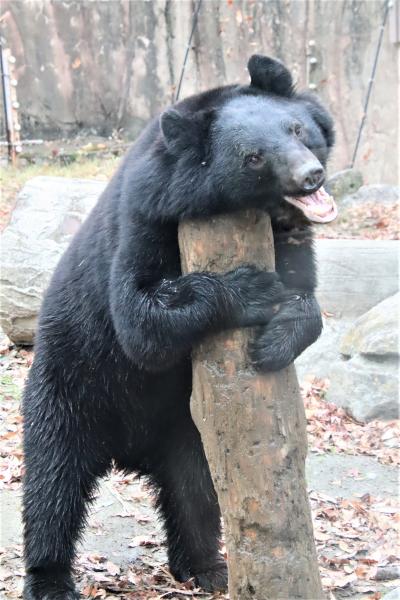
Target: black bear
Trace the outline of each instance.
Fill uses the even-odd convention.
[[[74,551],[96,483],[114,465],[147,477],[157,490],[157,504],[165,525],[170,571],[179,582],[192,577],[205,590],[225,589],[227,580],[226,566],[219,553],[220,511],[199,435],[190,417],[189,402],[191,391],[191,347],[205,335],[226,328],[258,325],[258,334],[250,353],[257,369],[264,371],[283,369],[321,334],[321,314],[314,296],[316,282],[310,221],[329,221],[336,215],[336,206],[322,187],[327,158],[333,143],[332,119],[313,95],[296,93],[290,73],[279,61],[256,55],[249,60],[250,84],[221,87],[183,100],[152,121],[139,137],[59,263],[44,300],[36,339],[36,352],[23,399],[25,470],[23,509],[26,576],[24,595],[25,600],[70,600],[78,598],[71,575]],[[268,273],[248,264],[222,275],[200,272],[182,275],[177,237],[178,221],[187,218],[201,218],[251,207],[269,212],[275,237],[276,272]]]

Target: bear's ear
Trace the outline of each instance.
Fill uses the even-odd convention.
[[[292,96],[294,92],[292,76],[286,67],[279,61],[266,56],[258,55],[252,55],[248,62],[248,68],[251,79],[251,86],[279,95],[288,97]]]
[[[168,109],[160,116],[160,125],[162,133],[168,148],[173,152],[179,152],[191,145],[191,141],[193,142],[194,125],[190,119],[184,116],[174,109]]]

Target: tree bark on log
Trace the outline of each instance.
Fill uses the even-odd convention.
[[[319,576],[305,477],[305,460],[307,447],[305,414],[294,367],[267,376],[256,373],[248,362],[247,345],[253,331],[242,329],[222,333],[208,338],[193,350],[193,389],[191,403],[192,417],[201,435],[224,520],[229,574],[229,592],[231,600],[322,599],[323,595]],[[179,239],[183,272],[202,271],[225,272],[245,262],[270,270],[274,269],[273,237],[269,217],[262,212],[249,211],[233,215],[182,223],[179,230]]]

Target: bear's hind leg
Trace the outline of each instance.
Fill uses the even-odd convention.
[[[190,417],[179,423],[175,430],[170,432],[160,448],[161,457],[153,471],[152,476],[159,488],[158,495],[158,507],[163,517],[167,538],[169,563],[171,572],[178,581],[185,581],[191,577],[195,577],[195,582],[206,591],[226,590],[227,586],[227,567],[219,551],[221,529],[220,524],[220,510],[200,437]]]
[[[24,548],[26,571],[24,600],[77,600],[79,596],[74,587],[71,572],[76,542],[83,528],[88,504],[95,488],[97,478],[105,474],[109,465],[99,454],[100,441],[94,446],[96,437],[88,424],[80,420],[79,407],[71,405],[65,398],[44,397],[43,386],[28,386],[24,402],[25,425],[24,430],[24,444],[26,472],[24,482],[23,509],[24,533]]]

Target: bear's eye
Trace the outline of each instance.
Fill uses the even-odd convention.
[[[263,157],[259,154],[251,154],[247,156],[246,157],[246,164],[252,167],[258,167],[262,165],[264,161]]]
[[[302,134],[302,126],[300,124],[296,123],[293,127],[293,133],[298,137],[300,137]]]

